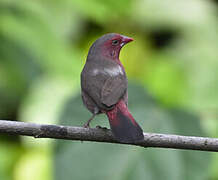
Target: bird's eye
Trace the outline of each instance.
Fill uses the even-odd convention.
[[[118,45],[119,41],[117,40],[113,40],[112,43],[112,45]]]

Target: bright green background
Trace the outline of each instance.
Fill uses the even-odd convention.
[[[136,40],[129,44],[122,50],[120,58],[126,69],[129,80],[129,108],[133,115],[146,132],[168,133],[186,135],[218,137],[218,2],[201,0],[77,0],[0,0],[0,119],[19,120],[29,122],[71,125],[81,126],[90,117],[90,113],[83,107],[80,95],[80,73],[84,64],[89,47],[96,38],[108,32],[117,32],[134,38]],[[98,143],[65,141],[61,140],[38,139],[0,135],[0,180],[33,180],[104,179],[125,180],[136,179],[197,180],[218,180],[218,155],[214,153],[191,151],[156,149],[146,149],[129,146]],[[93,120],[92,127],[99,125],[109,127],[108,122],[103,114]]]

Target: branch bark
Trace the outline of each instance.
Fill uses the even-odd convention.
[[[49,138],[70,140],[89,141],[124,144],[115,140],[110,130],[105,128],[88,128],[67,126],[49,125],[31,123],[12,121],[4,120],[0,120],[0,133],[5,133],[13,135],[17,135],[32,136],[36,138]],[[188,150],[192,150],[209,151],[218,152],[218,138],[199,137],[187,136],[172,135],[166,134],[144,133],[144,139],[141,143],[129,144],[148,148],[146,147],[166,148],[183,149]]]

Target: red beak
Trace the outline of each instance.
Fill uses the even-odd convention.
[[[125,45],[126,44],[134,40],[134,39],[126,36],[122,36],[122,41]]]

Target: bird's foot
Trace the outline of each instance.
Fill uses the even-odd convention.
[[[93,114],[91,118],[82,126],[85,128],[90,128],[90,125],[89,125],[92,120],[95,116],[97,114]]]
[[[89,123],[86,123],[82,126],[85,128],[90,128],[90,127]]]
[[[107,127],[102,127],[98,125],[95,127],[99,129],[107,130]]]

